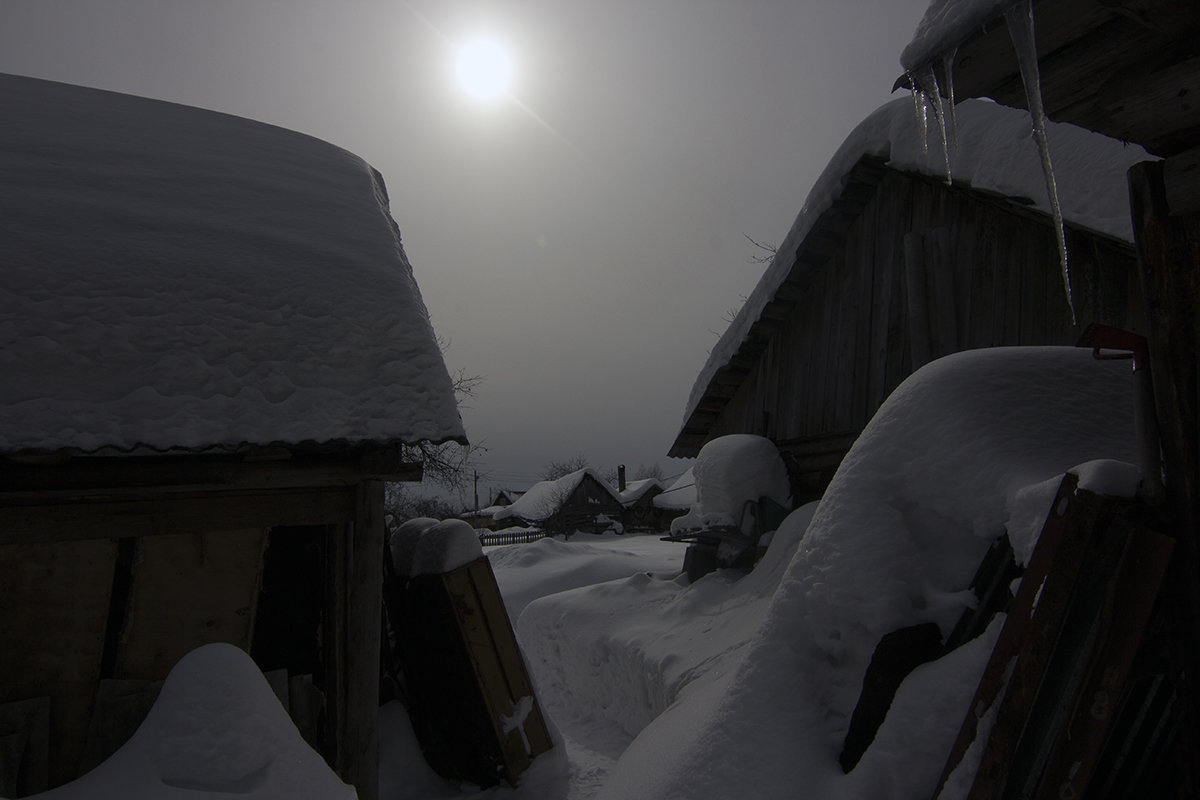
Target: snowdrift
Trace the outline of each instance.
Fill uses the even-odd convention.
[[[883,406],[844,462],[819,507],[794,511],[779,530],[764,561],[748,577],[721,571],[692,585],[643,574],[541,598],[528,604],[516,627],[542,699],[564,734],[616,759],[597,795],[604,798],[693,798],[792,797],[801,785],[809,798],[923,798],[932,790],[1003,618],[977,639],[916,671],[904,682],[873,745],[850,775],[843,775],[837,759],[871,654],[882,635],[904,626],[934,621],[945,634],[972,600],[968,585],[989,544],[1009,526],[1024,538],[1047,509],[1044,485],[1071,468],[1101,459],[1134,460],[1132,381],[1127,362],[1096,361],[1089,351],[1067,348],[1007,348],[960,353],[925,366],[901,386]]]

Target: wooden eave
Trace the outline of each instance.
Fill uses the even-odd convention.
[[[371,481],[411,481],[421,479],[422,464],[405,461],[400,445],[391,445],[320,454],[271,450],[272,461],[232,455],[80,456],[38,457],[33,463],[17,458],[0,459],[0,545],[24,542],[157,535],[285,525],[317,525],[353,522],[358,514],[356,498],[361,486]]]
[[[1200,140],[1200,15],[1193,0],[1034,0],[1033,9],[1042,98],[1046,113],[1052,120],[1075,124],[1120,140],[1138,143],[1155,156],[1170,157],[1194,148]],[[954,55],[952,72],[955,100],[983,96],[1012,107],[1028,108],[1017,59],[1004,18],[999,17],[980,32],[958,45]],[[941,55],[933,64],[941,87],[946,85]],[[896,85],[907,85],[906,75]]]

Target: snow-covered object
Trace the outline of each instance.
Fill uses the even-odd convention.
[[[619,502],[615,492],[590,468],[584,468],[555,479],[540,482],[534,485],[510,505],[495,514],[494,519],[520,518],[531,522],[544,520],[556,513],[587,476],[593,478],[612,495],[613,503]]]
[[[412,560],[411,576],[444,574],[482,557],[482,548],[476,530],[463,520],[449,519],[438,523],[424,531],[417,540]]]
[[[736,669],[703,691],[705,706],[681,700],[654,721],[620,758],[602,797],[623,798],[634,785],[657,798],[739,798],[752,775],[760,798],[789,797],[802,784],[809,798],[929,797],[988,654],[988,644],[971,644],[913,673],[896,696],[902,712],[888,717],[876,742],[850,776],[843,775],[836,759],[873,650],[884,633],[930,620],[947,630],[972,600],[968,585],[991,541],[1019,519],[1046,518],[1048,499],[1025,489],[1052,482],[1072,467],[1099,459],[1133,460],[1135,449],[1132,379],[1127,363],[1095,360],[1087,349],[1022,347],[966,351],[930,363],[906,380],[879,409],[840,466],[772,599],[763,622]]]
[[[0,350],[0,451],[232,449],[244,444],[464,440],[450,380],[388,203],[382,179],[369,165],[342,149],[299,133],[201,109],[5,74],[0,84],[0,267],[0,329],[4,345]]]
[[[910,42],[902,51],[900,61],[906,70],[916,69],[919,65],[929,63],[952,51],[991,22],[995,24],[1008,8],[1018,4],[1023,0],[932,0],[916,29]]]
[[[653,505],[657,508],[669,510],[687,510],[696,502],[696,492],[693,466],[683,473],[662,493],[653,498]]]
[[[841,193],[848,171],[865,155],[884,157],[893,168],[941,177],[945,169],[941,148],[923,148],[921,127],[914,123],[911,99],[899,99],[882,106],[860,123],[842,144],[814,186],[791,229],[761,279],[710,354],[689,395],[684,421],[688,420],[716,372],[728,363],[792,269],[796,253],[819,217]],[[968,184],[980,190],[1032,200],[1035,207],[1047,214],[1051,213],[1040,152],[1031,140],[1029,113],[984,100],[968,100],[956,105],[957,146],[951,157],[955,184]],[[1055,174],[1063,216],[1068,222],[1127,240],[1132,240],[1126,173],[1131,165],[1147,159],[1146,151],[1073,125],[1046,122],[1048,142],[1055,155]]]
[[[208,644],[193,651],[180,660],[171,671],[147,717],[130,740],[105,762],[75,781],[35,797],[45,800],[128,800],[133,797],[160,800],[192,800],[209,796],[235,796],[249,800],[349,800],[357,795],[353,788],[342,783],[320,756],[306,744],[253,661],[241,650],[229,644]]]
[[[410,576],[412,572],[413,562],[419,540],[425,533],[438,524],[438,520],[427,517],[417,517],[404,521],[389,537],[389,548],[392,558],[395,575],[403,577]]]
[[[689,513],[672,521],[672,532],[741,524],[746,503],[768,497],[785,508],[790,505],[790,487],[785,466],[775,444],[764,437],[748,434],[732,434],[713,439],[702,447],[692,469],[698,498]]]
[[[661,491],[663,487],[662,483],[653,477],[627,482],[625,491],[619,493],[619,500],[623,506],[628,506],[636,502],[648,493],[656,489]]]

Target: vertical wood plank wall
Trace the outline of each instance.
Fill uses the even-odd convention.
[[[1067,236],[1077,325],[1072,325],[1062,285],[1055,235],[1049,219],[1012,201],[916,175],[889,170],[832,257],[792,278],[786,288],[802,296],[782,324],[771,326],[760,355],[711,428],[708,438],[735,432],[759,433],[780,441],[858,432],[898,384],[924,362],[961,350],[1006,345],[1072,345],[1089,322],[1099,322],[1138,331],[1143,329],[1136,261],[1130,244],[1069,226]]]

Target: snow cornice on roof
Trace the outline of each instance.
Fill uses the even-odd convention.
[[[5,330],[4,380],[0,386],[0,454],[74,453],[78,454],[239,453],[272,446],[315,452],[466,440],[451,385],[379,174],[355,155],[311,137],[233,116],[115,93],[15,76],[0,76],[0,184],[0,260],[6,279],[0,287],[0,329]]]

